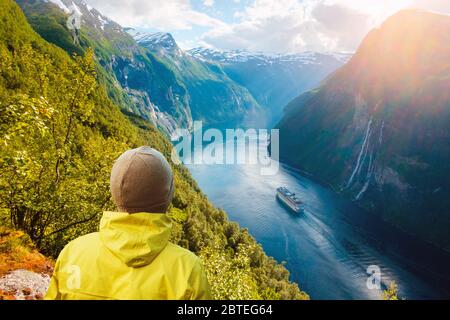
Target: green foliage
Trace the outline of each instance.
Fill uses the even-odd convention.
[[[180,223],[180,224],[185,222],[187,220],[188,216],[186,212],[182,210],[175,207],[172,207],[169,213],[169,215],[174,222]]]
[[[80,45],[74,45],[64,17],[64,12],[51,3],[47,3],[42,0],[18,0],[31,25],[44,39],[66,50],[69,54],[82,52],[91,47],[95,53],[100,82],[106,86],[110,98],[123,109],[134,113],[148,119],[152,118],[148,102],[148,96],[159,110],[168,114],[181,126],[188,127],[193,118],[203,120],[210,124],[244,120],[244,116],[251,113],[262,112],[261,108],[247,89],[234,81],[217,65],[193,59],[188,55],[172,56],[168,54],[162,55],[155,51],[139,46],[130,35],[123,31],[121,26],[111,21],[103,29],[98,28],[97,23],[91,15],[84,15],[80,35]],[[119,86],[127,89],[120,91]],[[164,124],[159,123],[163,128]]]
[[[17,0],[16,2],[25,10],[27,11],[27,17],[30,24],[35,27],[35,31],[48,41],[55,44],[66,51],[72,53],[82,54],[82,51],[74,42],[70,32],[66,32],[67,26],[66,28],[67,17],[61,10],[50,2],[44,2],[25,0]],[[43,14],[46,12],[51,14]]]
[[[31,30],[17,6],[11,0],[0,0],[0,20],[9,22],[8,27],[0,30],[0,220],[2,224],[24,231],[44,253],[56,257],[65,244],[81,235],[96,231],[102,211],[114,209],[109,190],[109,175],[114,160],[125,150],[143,145],[148,145],[159,150],[170,160],[171,144],[152,124],[137,116],[131,115],[127,118],[108,97],[105,87],[97,82],[94,51],[88,50],[83,57],[74,55],[72,59],[60,49],[47,43]],[[284,267],[265,255],[262,249],[248,233],[237,225],[229,222],[224,212],[214,207],[200,191],[187,169],[182,166],[172,164],[175,177],[175,193],[170,214],[173,220],[172,241],[200,255],[204,261],[216,298],[257,299],[307,299],[307,295],[301,292],[296,284],[289,282],[289,273]]]
[[[382,296],[383,300],[399,300],[398,295],[398,286],[395,282],[391,282],[388,289],[383,292]]]
[[[213,296],[217,299],[245,300],[260,299],[257,288],[257,285],[251,273],[249,253],[250,251],[249,245],[241,245],[237,251],[231,254],[223,250],[223,245],[214,243],[205,247],[201,250],[200,255],[207,273],[211,285]]]
[[[91,127],[95,122],[91,112],[96,105],[92,95],[97,86],[95,78],[92,52],[88,52],[84,58],[75,57],[73,61],[53,61],[47,56],[34,50],[28,45],[15,47],[12,52],[3,47],[0,50],[2,65],[1,77],[9,86],[0,101],[0,108],[2,116],[0,124],[1,147],[0,166],[2,170],[0,182],[3,191],[0,197],[0,203],[9,210],[12,225],[16,228],[23,230],[40,246],[45,242],[54,241],[54,236],[71,227],[97,219],[98,214],[109,202],[109,187],[104,178],[108,173],[111,162],[126,145],[111,137],[105,137]],[[61,236],[58,240],[64,242],[67,238]]]
[[[19,231],[13,231],[7,228],[0,226],[0,254],[5,254],[13,251],[16,247],[20,246],[29,248],[34,250],[34,245],[29,236]]]

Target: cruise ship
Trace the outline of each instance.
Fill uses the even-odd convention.
[[[297,213],[301,213],[304,212],[304,204],[294,193],[290,192],[287,188],[281,187],[277,189],[277,198],[288,208],[293,211]]]

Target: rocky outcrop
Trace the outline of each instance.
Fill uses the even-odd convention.
[[[43,299],[47,290],[53,270],[54,262],[38,252],[29,237],[21,231],[17,231],[1,226],[0,227],[0,300],[39,300]]]

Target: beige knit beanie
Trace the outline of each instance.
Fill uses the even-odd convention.
[[[167,210],[172,200],[174,189],[173,173],[169,164],[161,153],[149,147],[141,147],[136,149],[125,151],[116,161],[113,167],[110,180],[110,187],[113,199],[119,210],[123,212],[134,213],[142,212],[155,213],[166,213]]]

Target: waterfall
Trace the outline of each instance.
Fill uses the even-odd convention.
[[[351,185],[357,173],[359,172],[362,158],[364,157],[364,161],[367,153],[368,143],[371,130],[372,121],[372,117],[371,117],[368,123],[365,135],[362,146],[360,152],[358,156],[357,163],[347,184],[346,187],[347,188]]]
[[[360,200],[369,187],[373,172],[373,155],[374,151],[372,148],[372,150],[370,153],[368,169],[366,177],[366,180],[364,185],[356,197],[355,200]]]
[[[367,190],[369,186],[370,180],[366,181],[366,182],[361,190],[356,197],[355,200],[357,200],[357,201],[361,199],[363,195]]]
[[[366,145],[363,156],[361,160],[360,165],[357,171],[356,176],[359,177],[362,169],[364,166],[365,161],[369,152],[370,146],[370,140],[372,136],[372,130],[370,127],[369,131],[369,135],[368,136]]]
[[[382,145],[383,139],[383,134],[385,123],[383,120],[382,125],[380,131],[379,144]]]
[[[374,155],[376,147],[374,144],[372,147],[370,142],[375,130],[372,125],[373,123],[373,117],[371,117],[368,122],[364,138],[357,160],[356,165],[347,183],[345,188],[349,188],[355,180],[355,178],[360,177],[364,170],[367,159],[368,157],[369,159],[368,161],[367,172],[364,179],[364,183],[362,187],[357,194],[355,198],[356,201],[360,200],[364,195],[368,189],[373,175],[374,169]],[[383,121],[380,127],[378,142],[381,146],[383,142],[383,138],[385,122]]]

